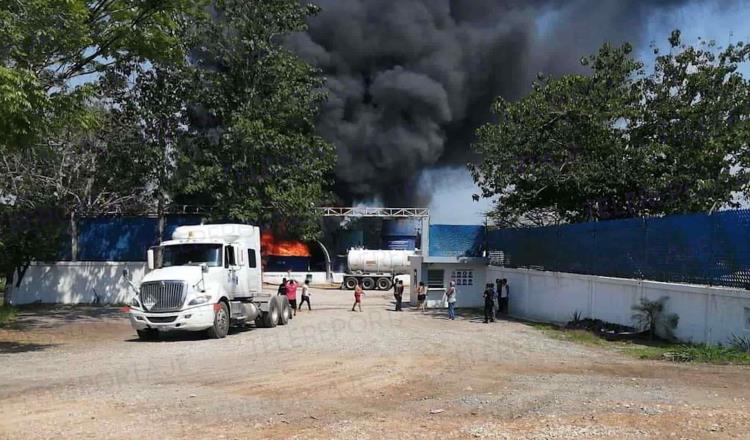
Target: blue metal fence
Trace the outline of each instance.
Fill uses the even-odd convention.
[[[644,219],[631,219],[575,224],[537,228],[495,229],[486,230],[485,226],[431,225],[429,230],[430,256],[479,256],[487,254],[501,265],[572,273],[737,287],[750,289],[750,210],[736,210],[708,214],[696,214]],[[157,219],[142,217],[84,219],[79,226],[79,259],[83,261],[144,261],[147,248],[157,243]],[[199,216],[168,216],[163,238],[168,239],[178,225],[200,223]],[[69,259],[70,251],[67,245],[61,253]]]
[[[78,224],[78,245],[79,249],[78,260],[83,261],[145,261],[148,248],[158,243],[158,219],[149,217],[98,217],[81,219]],[[169,239],[177,226],[200,224],[201,220],[200,216],[178,215],[168,215],[166,219],[163,240]],[[66,260],[71,260],[70,240],[66,239],[60,258]]]
[[[750,288],[750,210],[736,210],[707,214],[694,214],[642,219],[630,219],[523,229],[502,229],[488,230],[486,238],[486,248],[497,263],[510,267],[526,267],[554,271],[607,276]]]

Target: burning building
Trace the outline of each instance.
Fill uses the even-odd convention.
[[[303,242],[292,240],[284,240],[278,239],[269,231],[264,231],[261,236],[261,254],[264,271],[275,272],[284,272],[288,271],[297,272],[305,272],[310,270],[311,260],[312,254],[309,246]]]

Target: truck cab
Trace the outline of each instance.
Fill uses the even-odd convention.
[[[129,315],[131,324],[141,339],[154,339],[160,332],[176,330],[205,331],[212,338],[222,338],[226,336],[231,325],[244,325],[252,321],[259,326],[274,327],[278,324],[286,324],[292,316],[286,297],[263,292],[260,262],[260,229],[255,226],[235,224],[183,226],[176,229],[171,239],[148,251],[148,272],[138,287],[131,284],[135,294],[130,304]]]

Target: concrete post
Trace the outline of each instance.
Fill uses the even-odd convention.
[[[420,248],[423,258],[429,256],[429,226],[430,224],[429,219],[429,215],[421,218],[421,239]]]

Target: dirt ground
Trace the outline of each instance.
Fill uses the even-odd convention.
[[[632,359],[612,352],[551,339],[524,323],[504,321],[486,325],[469,312],[450,322],[441,310],[423,314],[407,308],[401,313],[392,312],[391,299],[373,291],[364,299],[364,313],[351,312],[351,292],[313,290],[313,312],[303,311],[285,328],[237,330],[222,340],[207,340],[196,334],[171,334],[156,342],[140,342],[119,309],[97,307],[83,308],[59,307],[23,311],[14,326],[0,330],[0,439],[62,439],[203,438],[224,439],[271,438],[317,439],[420,438],[561,439],[641,439],[645,438],[698,439],[750,438],[750,367],[688,365]]]

